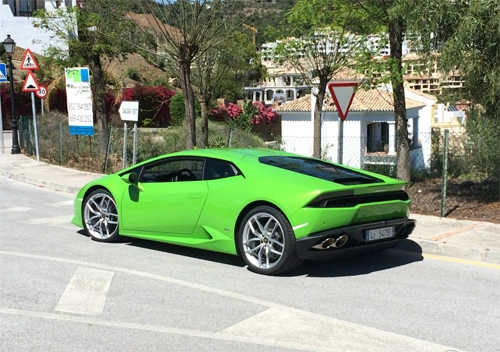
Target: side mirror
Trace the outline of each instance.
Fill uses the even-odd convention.
[[[122,180],[128,184],[130,184],[136,186],[140,191],[144,191],[144,189],[145,189],[143,185],[139,183],[137,173],[133,172],[132,173],[123,175],[121,178]]]
[[[128,179],[129,183],[133,184],[137,184],[138,182],[138,177],[137,173],[134,172],[129,174]]]
[[[138,177],[137,173],[133,172],[132,173],[123,175],[121,178],[125,183],[130,184],[137,184],[138,182]]]

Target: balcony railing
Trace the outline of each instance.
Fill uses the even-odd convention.
[[[13,0],[15,1],[7,2],[7,4],[4,0],[4,3],[9,5],[13,15],[17,17],[29,17],[33,15],[34,11],[41,9],[45,9],[45,0]],[[53,2],[56,8],[62,6],[71,7],[74,0],[57,0]]]

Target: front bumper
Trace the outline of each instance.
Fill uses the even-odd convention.
[[[315,233],[303,238],[296,240],[296,250],[299,257],[303,259],[327,259],[344,257],[348,257],[354,254],[378,251],[382,251],[394,247],[400,242],[406,240],[415,227],[416,219],[400,219],[374,222],[332,229]],[[394,236],[390,238],[367,242],[365,239],[365,234],[367,230],[384,228],[387,227],[394,227]],[[315,248],[324,241],[331,238],[338,238],[341,236],[347,236],[347,241],[341,248],[329,248],[321,249]]]

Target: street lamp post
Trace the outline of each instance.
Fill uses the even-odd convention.
[[[18,122],[16,116],[15,99],[15,95],[13,79],[12,62],[12,56],[14,52],[16,43],[8,34],[7,37],[3,42],[4,48],[6,53],[8,57],[9,69],[10,93],[11,98],[12,120],[11,124],[12,134],[12,143],[11,154],[18,154],[22,151],[20,151],[18,135]]]

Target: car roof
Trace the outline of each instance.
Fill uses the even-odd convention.
[[[228,148],[209,148],[205,149],[195,149],[177,152],[170,155],[187,156],[195,156],[206,157],[219,158],[223,159],[230,160],[242,159],[249,156],[256,158],[267,156],[289,155],[290,156],[295,154],[293,154],[277,150],[260,148],[262,149]]]

